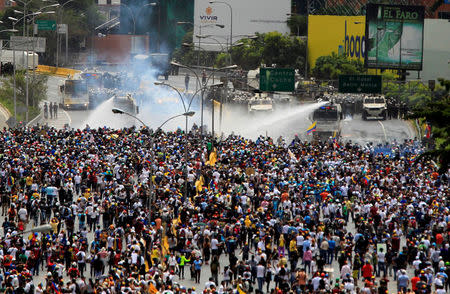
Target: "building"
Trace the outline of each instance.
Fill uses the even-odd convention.
[[[121,0],[96,0],[96,4],[98,5],[98,8],[102,15],[104,15],[105,18],[108,22],[112,19],[120,17]]]
[[[0,11],[2,11],[7,8],[13,6],[17,5],[16,4],[10,0],[0,0]]]

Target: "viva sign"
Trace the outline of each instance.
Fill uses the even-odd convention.
[[[345,54],[349,57],[364,58],[366,54],[365,39],[365,35],[350,35],[348,31],[347,24],[347,19],[345,22],[345,31],[344,46],[344,50]]]

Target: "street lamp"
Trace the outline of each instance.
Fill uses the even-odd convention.
[[[151,154],[151,166],[150,164],[151,172],[150,187],[149,203],[148,208],[149,206],[149,213],[151,216],[151,205],[153,197],[153,176],[154,172],[153,167],[155,159],[154,153],[153,148],[154,150],[154,142],[153,137],[154,136],[150,135],[150,139],[151,151],[150,156]],[[183,116],[187,117],[191,117],[196,113],[193,111],[189,111],[181,114],[176,115],[169,118],[165,121],[155,130],[154,134],[156,134],[158,131],[160,129],[169,121],[178,117]],[[112,111],[115,114],[124,114],[134,118],[138,120],[145,128],[149,129],[149,128],[144,122],[134,115],[121,109],[117,108],[113,108]]]
[[[158,0],[158,3],[154,2],[144,5],[145,6],[154,6],[152,7],[158,6],[158,38],[157,49],[159,53],[160,51],[160,44],[161,36],[160,38],[161,30],[161,9],[160,0]]]
[[[118,108],[113,108],[112,111],[115,114],[125,114],[131,117],[132,117],[137,120],[143,125],[148,128],[148,126],[140,119],[136,116],[132,114]]]
[[[229,50],[230,58],[229,56],[230,65],[232,64],[231,51],[231,49],[233,41],[233,14],[232,7],[229,3],[221,1],[209,1],[210,4],[213,4],[218,3],[223,4],[229,7],[230,11],[230,46]]]
[[[202,90],[201,95],[201,135],[203,139],[203,135],[204,109],[204,92],[203,90],[207,87],[201,87],[200,85],[200,89],[196,88],[196,92],[194,93],[198,93],[199,90]],[[210,78],[214,76],[215,72],[220,71],[237,68],[237,65],[231,65],[229,66],[228,66],[216,69],[213,66],[212,71],[212,73],[207,77],[205,85],[207,85]],[[173,62],[171,62],[171,65],[181,67],[193,72],[197,79],[196,85],[197,87],[197,83],[201,85],[201,82],[197,74],[193,69],[188,66],[179,63]],[[214,103],[212,106],[214,110]],[[194,94],[193,97],[195,96]]]
[[[180,92],[177,88],[169,84],[163,82],[158,81],[154,82],[154,84],[160,86],[166,86],[176,91],[180,98],[182,102],[185,113],[186,120],[185,121],[185,174],[185,188],[184,186],[185,201],[186,201],[188,194],[187,195],[188,189],[187,191],[188,175],[188,143],[187,139],[188,131],[188,117],[192,116],[196,113],[192,111],[189,111],[191,104],[195,95],[192,95],[192,96],[188,105],[188,107],[187,108],[183,98],[183,97]]]
[[[225,26],[221,24],[209,24],[202,26],[201,24],[198,26],[191,22],[183,21],[179,21],[181,22],[177,22],[177,25],[189,24],[195,27],[199,27],[199,33],[201,36],[202,32],[202,27],[207,27],[216,26],[220,28],[224,28]],[[197,57],[197,66],[201,65],[200,64],[200,53],[198,50]],[[197,34],[196,36],[198,39],[198,45],[199,49],[201,47],[200,42],[201,44],[201,38],[197,37]]]
[[[6,30],[1,30],[0,33],[5,32],[14,32],[12,33],[17,32],[19,31],[16,29],[4,29]]]

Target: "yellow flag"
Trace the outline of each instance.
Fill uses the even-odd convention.
[[[241,286],[239,283],[237,289],[239,294],[246,294],[246,292],[242,290]]]
[[[148,290],[149,293],[152,294],[157,294],[158,292],[158,291],[154,285],[152,284],[154,283],[150,283]]]
[[[217,160],[217,154],[215,149],[213,152],[212,151],[209,157],[209,165],[214,166]]]

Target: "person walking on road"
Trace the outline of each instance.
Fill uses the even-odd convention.
[[[194,261],[195,279],[195,283],[200,283],[200,279],[202,266],[202,261],[198,256]]]
[[[48,106],[46,102],[44,104],[44,118],[47,119],[48,119]]]
[[[49,109],[50,115],[50,119],[53,119],[53,104],[54,103],[50,102]]]
[[[188,73],[186,73],[185,78],[185,91],[187,92],[188,90],[190,77]]]
[[[58,104],[55,102],[53,105],[53,114],[55,119],[59,118],[58,117],[57,112],[58,114]]]

